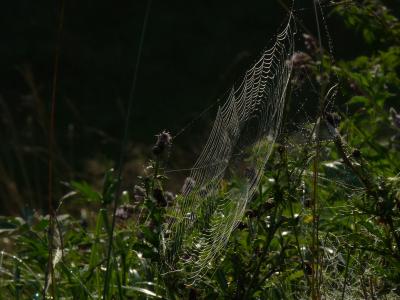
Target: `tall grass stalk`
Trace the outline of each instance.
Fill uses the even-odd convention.
[[[152,2],[152,0],[148,0],[144,18],[143,23],[139,44],[134,71],[133,79],[129,96],[123,136],[121,148],[121,153],[119,158],[118,169],[117,181],[114,199],[113,208],[113,214],[111,224],[111,228],[109,232],[109,238],[107,250],[106,264],[106,268],[103,289],[103,299],[106,300],[108,297],[108,292],[110,284],[111,276],[111,259],[112,255],[113,241],[116,219],[116,213],[119,201],[119,197],[121,185],[122,177],[122,167],[124,158],[124,154],[126,146],[128,142],[129,127],[133,106],[136,87],[139,70],[141,59],[144,42],[144,39],[148,21]]]
[[[319,107],[319,114],[317,117],[315,132],[315,155],[313,165],[313,183],[312,206],[313,223],[312,232],[312,262],[311,295],[313,300],[320,300],[320,295],[319,276],[318,269],[320,264],[319,251],[319,230],[318,197],[318,171],[320,151],[319,133],[320,127],[320,122],[323,114],[324,104],[323,88],[321,84]],[[322,81],[323,79],[323,51],[321,33],[319,19],[319,15],[317,9],[317,4],[319,0],[312,0],[313,4],[319,47],[320,64],[319,71]]]
[[[56,102],[59,66],[59,62],[61,43],[61,38],[64,22],[65,0],[62,0],[60,4],[59,23],[54,60],[54,64],[52,88],[51,103],[48,144],[48,154],[49,158],[48,163],[48,200],[49,220],[48,243],[48,257],[47,266],[45,274],[45,283],[43,291],[43,297],[45,300],[46,296],[49,283],[51,286],[52,299],[56,299],[56,282],[53,264],[53,243],[55,224],[55,212],[53,206],[53,170],[55,135]],[[51,277],[49,278],[49,273]]]

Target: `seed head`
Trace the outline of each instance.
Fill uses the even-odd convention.
[[[164,153],[164,151],[170,147],[172,143],[172,138],[169,132],[165,131],[163,131],[163,132],[157,135],[156,134],[157,139],[156,143],[153,148],[153,151],[154,155],[158,156]]]

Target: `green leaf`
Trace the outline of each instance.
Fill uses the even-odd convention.
[[[304,272],[301,270],[294,272],[290,274],[287,278],[289,281],[293,281],[298,279],[304,276]]]
[[[88,183],[84,182],[79,182],[73,181],[72,180],[71,185],[85,200],[97,202],[101,202],[102,197],[101,196],[101,195],[92,188]]]
[[[351,104],[357,104],[359,103],[367,105],[370,103],[370,100],[367,98],[363,96],[355,96],[351,98],[348,103]]]

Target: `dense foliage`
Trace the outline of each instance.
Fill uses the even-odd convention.
[[[367,0],[359,5],[339,5],[333,9],[351,28],[361,33],[374,50],[353,59],[332,64],[329,50],[319,48],[311,35],[305,35],[305,52],[296,53],[292,98],[299,97],[296,93],[304,82],[304,74],[319,87],[315,102],[320,108],[311,121],[294,129],[286,125],[267,166],[259,191],[250,204],[243,219],[231,237],[225,252],[218,257],[214,270],[193,284],[185,277],[185,272],[168,273],[162,259],[160,233],[161,227],[168,215],[169,204],[176,198],[163,188],[168,179],[163,170],[166,149],[154,149],[154,159],[148,163],[138,185],[122,193],[116,216],[110,276],[105,276],[108,243],[112,225],[112,204],[118,187],[113,169],[106,173],[101,192],[82,181],[73,181],[67,184],[70,191],[60,201],[55,219],[36,214],[24,218],[3,216],[0,220],[1,234],[0,273],[1,299],[41,299],[43,294],[62,299],[100,299],[107,285],[107,299],[308,299],[400,299],[400,118],[398,98],[400,94],[400,21],[379,1]],[[81,218],[72,217],[64,203],[70,203],[81,208]],[[235,182],[223,182],[220,195],[235,187]]]

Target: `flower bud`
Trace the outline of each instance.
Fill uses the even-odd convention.
[[[157,140],[157,141],[153,148],[153,154],[157,156],[159,156],[164,153],[164,151],[170,147],[172,142],[172,138],[169,132],[165,131],[163,131],[163,132],[157,135],[156,134]]]

